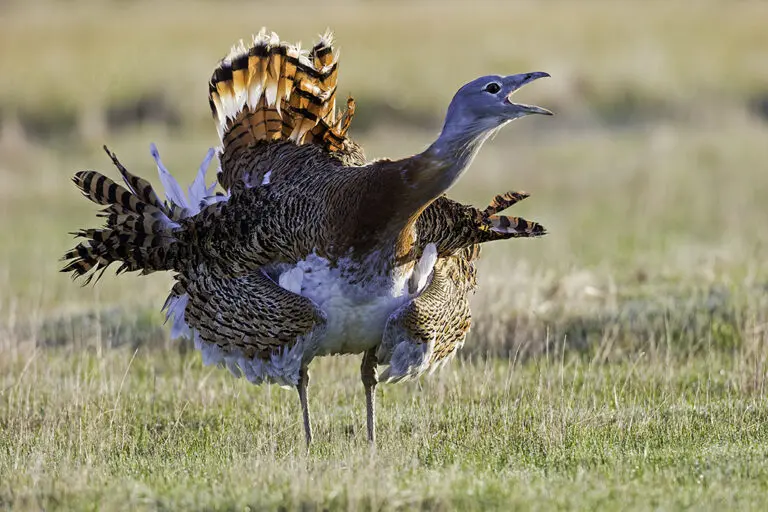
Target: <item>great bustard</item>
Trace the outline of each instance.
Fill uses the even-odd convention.
[[[337,58],[328,32],[307,52],[262,30],[247,48],[242,42],[215,68],[209,86],[209,100],[221,141],[217,182],[207,186],[204,173],[213,155],[210,151],[187,197],[153,151],[168,201],[162,202],[147,181],[131,174],[109,153],[125,180],[126,188],[95,171],[78,172],[73,180],[88,199],[105,206],[106,227],[78,231],[85,239],[63,257],[70,262],[61,270],[90,279],[115,261],[121,263],[118,272],[139,270],[143,274],[163,270],[175,272],[176,282],[164,307],[173,324],[172,337],[191,335],[206,364],[219,363],[254,383],[271,382],[298,388],[307,443],[312,440],[306,389],[309,381],[308,365],[316,355],[364,353],[361,374],[366,393],[368,438],[375,441],[374,396],[378,365],[386,365],[381,378],[393,381],[418,375],[445,361],[461,346],[469,326],[468,294],[475,288],[474,262],[481,242],[545,234],[541,225],[518,218],[502,216],[497,213],[526,195],[512,193],[499,197],[484,211],[449,200],[442,195],[458,180],[488,137],[511,120],[531,114],[552,114],[543,108],[513,103],[510,96],[524,85],[548,74],[540,72],[479,78],[461,87],[450,104],[441,134],[424,152],[401,160],[381,160],[367,163],[360,147],[346,136],[355,106],[350,98],[343,116],[335,111]],[[213,194],[216,183],[225,191]]]

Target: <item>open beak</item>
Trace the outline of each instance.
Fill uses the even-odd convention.
[[[550,77],[549,73],[543,72],[529,72],[505,77],[504,82],[510,84],[512,88],[505,100],[518,111],[523,113],[523,115],[533,114],[548,115],[550,116],[554,114],[547,109],[538,106],[516,103],[512,101],[512,96],[525,85],[541,78]]]

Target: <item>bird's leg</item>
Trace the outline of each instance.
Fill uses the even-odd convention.
[[[378,382],[377,361],[375,348],[365,351],[361,365],[361,378],[365,389],[366,401],[367,422],[368,442],[375,445],[375,388]]]
[[[312,435],[308,403],[307,392],[309,381],[309,372],[307,366],[302,366],[300,370],[299,379],[297,386],[302,411],[305,436],[307,447],[308,449],[312,440]]]

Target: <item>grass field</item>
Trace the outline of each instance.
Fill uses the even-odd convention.
[[[0,189],[0,509],[258,509],[449,510],[455,509],[764,510],[768,504],[768,155],[768,3],[757,1],[646,2],[629,1],[413,2],[366,1],[267,3],[255,2],[21,1],[0,4]],[[67,232],[93,223],[95,210],[68,182],[75,169],[112,169],[100,146],[106,142],[132,172],[154,176],[147,145],[155,141],[171,171],[189,179],[215,137],[205,98],[209,70],[235,40],[264,25],[306,43],[328,25],[335,29],[342,52],[340,84],[359,101],[353,132],[371,157],[409,155],[431,142],[454,89],[479,74],[546,70],[554,76],[520,93],[521,100],[553,108],[557,117],[517,121],[487,145],[451,197],[478,205],[511,188],[533,194],[515,213],[543,223],[551,233],[543,239],[511,241],[484,248],[473,306],[474,326],[461,358],[439,373],[415,383],[380,387],[379,446],[373,454],[365,443],[363,394],[354,357],[314,362],[311,394],[317,443],[305,454],[296,392],[249,385],[218,369],[202,367],[199,354],[169,339],[159,311],[170,282],[168,275],[105,277],[97,287],[79,288],[58,272],[58,257],[73,244]]]
[[[642,353],[616,365],[596,364],[556,353],[525,365],[499,360],[460,363],[424,383],[385,387],[380,400],[379,447],[373,455],[365,442],[362,395],[353,360],[321,361],[315,373],[315,446],[305,455],[294,393],[274,388],[254,388],[215,369],[203,369],[197,358],[182,358],[176,353],[121,350],[100,355],[78,353],[30,354],[2,363],[5,389],[2,424],[7,433],[0,441],[3,504],[12,508],[229,509],[259,508],[388,510],[397,509],[579,508],[622,509],[761,509],[768,489],[766,412],[762,379],[746,359],[715,356],[685,360],[655,360]]]

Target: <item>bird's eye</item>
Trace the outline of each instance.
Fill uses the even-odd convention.
[[[485,86],[483,90],[492,94],[496,94],[500,91],[501,87],[497,82],[490,82]]]

